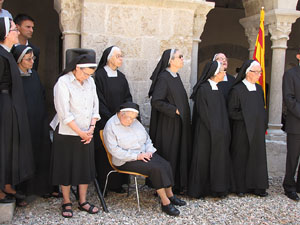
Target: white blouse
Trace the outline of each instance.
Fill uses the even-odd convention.
[[[148,134],[142,124],[136,119],[131,125],[127,127],[122,125],[116,113],[115,115],[108,120],[104,129],[103,134],[105,144],[108,150],[112,155],[112,163],[117,166],[121,166],[127,162],[137,160],[138,154],[148,152],[155,153],[156,149],[153,145],[151,140]]]
[[[89,130],[90,125],[92,118],[100,119],[99,110],[99,104],[94,81],[92,77],[90,77],[86,80],[84,80],[82,86],[80,83],[75,77],[73,73],[70,72],[60,77],[54,87],[54,103],[57,114],[56,115],[50,124],[54,131],[59,123],[59,134],[68,135],[78,136],[78,134],[71,129],[67,124],[74,120],[77,125],[80,129],[85,131]]]

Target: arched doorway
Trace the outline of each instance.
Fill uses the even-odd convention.
[[[40,78],[45,88],[47,104],[49,115],[51,119],[54,113],[53,100],[53,92],[52,90],[56,80],[61,67],[61,33],[59,27],[59,17],[57,13],[54,8],[53,0],[43,0],[43,3],[35,0],[6,0],[3,5],[3,8],[7,10],[11,13],[13,17],[20,13],[24,13],[30,15],[35,21],[35,27],[33,37],[31,40],[32,43],[40,48],[40,56],[38,72],[39,72]]]

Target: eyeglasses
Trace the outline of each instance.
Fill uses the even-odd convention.
[[[125,57],[123,56],[125,55],[118,54],[114,56],[117,58],[117,59]]]
[[[227,61],[227,58],[222,57],[218,57],[217,59],[216,57],[216,60],[225,61]]]
[[[177,56],[179,57],[174,57],[174,59],[177,58],[182,59],[183,57],[182,53],[181,55]]]
[[[23,58],[23,60],[29,61],[27,62],[34,61],[36,58],[36,56],[32,56],[34,57],[27,58]]]
[[[18,28],[14,28],[14,29],[9,30],[10,33],[12,31],[19,32]]]
[[[256,71],[250,70],[250,72],[252,72],[256,74],[257,74],[257,75],[262,73],[262,71]]]
[[[85,76],[91,76],[95,73],[89,74],[87,73],[82,70],[84,69],[81,69],[81,70]]]

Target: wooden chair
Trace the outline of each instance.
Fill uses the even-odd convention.
[[[100,130],[100,137],[107,155],[107,157],[109,161],[110,165],[113,169],[107,175],[104,189],[103,194],[104,197],[105,195],[106,190],[107,186],[108,180],[110,174],[116,172],[120,173],[127,174],[134,176],[135,185],[137,200],[138,205],[138,209],[140,212],[140,207],[139,194],[137,180],[137,176],[141,176],[146,178],[149,176],[138,173],[129,171],[125,171],[117,169],[112,163],[112,156],[106,147],[105,142],[104,144],[103,134],[103,130]],[[128,184],[128,196],[129,194],[129,182]]]

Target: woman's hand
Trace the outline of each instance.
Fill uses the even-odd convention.
[[[81,142],[83,142],[85,144],[89,144],[91,141],[93,137],[94,136],[90,133],[88,132],[90,131],[81,131],[79,134],[79,135],[82,139]]]
[[[176,114],[179,115],[180,115],[180,113],[178,109],[176,109]]]
[[[88,131],[89,134],[92,135],[93,135],[95,129],[95,125],[91,126],[93,125],[91,125]]]
[[[146,162],[150,161],[152,157],[152,153],[151,152],[147,152],[145,153],[140,153],[137,158],[138,160],[142,160],[142,161]]]

